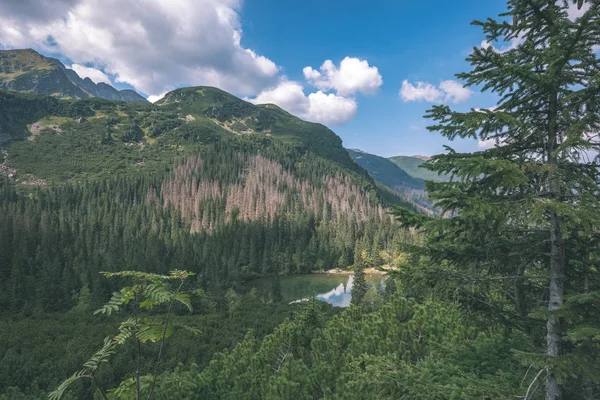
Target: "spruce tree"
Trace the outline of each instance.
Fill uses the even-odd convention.
[[[506,315],[504,320],[535,335],[539,330],[530,315],[545,321],[545,343],[537,333],[538,343],[546,348],[544,357],[532,357],[539,370],[536,380],[545,377],[546,399],[579,398],[590,394],[600,381],[597,361],[592,357],[576,357],[580,344],[598,350],[598,330],[588,325],[593,321],[573,317],[573,310],[586,304],[588,309],[598,310],[598,287],[591,288],[584,282],[597,282],[599,265],[582,261],[583,253],[570,250],[586,243],[595,243],[600,233],[599,169],[600,93],[600,64],[597,54],[600,43],[600,2],[596,0],[509,0],[507,12],[496,19],[472,23],[483,28],[487,41],[467,58],[472,70],[456,75],[467,84],[496,94],[499,100],[494,108],[457,112],[444,105],[434,106],[425,116],[436,122],[427,129],[440,133],[448,139],[471,138],[496,144],[491,148],[474,153],[459,153],[448,147],[446,153],[433,157],[427,166],[430,170],[451,175],[452,181],[445,183],[427,182],[429,195],[448,218],[429,219],[400,209],[395,212],[407,225],[423,227],[428,237],[423,252],[433,264],[446,266],[443,277],[470,284],[486,282],[486,289],[504,289],[505,300],[512,302],[514,312]],[[476,301],[488,305],[493,301],[480,290]],[[508,49],[497,49],[493,44],[501,40],[512,42]],[[547,310],[535,310],[541,298]]]
[[[360,263],[355,263],[353,270],[353,283],[351,293],[351,304],[356,305],[360,305],[368,289],[364,270],[364,266]]]

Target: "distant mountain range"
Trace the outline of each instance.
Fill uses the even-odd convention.
[[[440,181],[448,181],[448,177],[444,175],[440,175],[434,172],[421,167],[422,164],[430,159],[430,157],[416,155],[414,156],[395,156],[388,159],[399,167],[408,174],[413,177],[425,180]]]
[[[425,188],[425,180],[419,177],[412,176],[403,169],[389,159],[368,153],[358,149],[346,149],[354,161],[367,171],[375,181],[388,188],[399,195],[413,202],[419,206],[423,212],[432,212],[434,208],[428,198]],[[422,163],[422,159],[410,157]]]
[[[358,149],[346,149],[355,162],[368,171],[371,176],[376,180],[393,189],[407,188],[416,189],[424,189],[424,180],[410,175],[404,170],[393,162],[383,157],[367,153]]]
[[[95,83],[87,77],[82,79],[74,70],[66,68],[58,59],[46,57],[31,49],[23,49],[19,50],[0,50],[0,89],[19,91],[42,95],[49,95],[59,98],[85,99],[95,97],[113,100],[131,102],[148,102],[145,98],[132,90],[118,90],[105,83]]]

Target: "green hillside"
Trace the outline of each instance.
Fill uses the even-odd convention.
[[[421,167],[421,165],[426,161],[423,157],[405,156],[395,156],[388,159],[398,166],[411,176],[420,179],[425,180],[442,181],[446,181],[450,178],[438,174],[434,172]]]
[[[165,271],[186,264],[211,284],[235,284],[252,277],[278,273],[289,274],[334,267],[347,268],[374,239],[380,242],[370,259],[381,264],[381,251],[398,252],[392,244],[396,236],[391,219],[382,212],[385,203],[401,204],[418,211],[418,205],[379,188],[367,173],[353,162],[336,135],[323,125],[305,122],[274,106],[256,106],[215,88],[199,87],[174,90],[157,104],[116,102],[102,99],[69,100],[0,91],[0,128],[6,139],[2,149],[2,226],[10,226],[8,235],[0,237],[5,253],[4,272],[13,277],[2,282],[5,293],[19,281],[38,279],[20,298],[32,300],[18,306],[0,302],[13,310],[63,310],[75,304],[79,290],[87,286],[95,296],[105,291],[94,286],[100,277],[90,270],[118,270],[124,265],[144,270]],[[27,272],[20,267],[23,246],[37,248],[44,253],[44,267],[34,253],[26,252],[25,261],[35,266]],[[69,270],[74,280],[59,289],[52,280]],[[95,227],[102,227],[110,239],[97,238]],[[38,284],[49,290],[45,302],[37,289]],[[26,244],[14,241],[16,232],[21,232]],[[145,250],[132,257],[128,247]],[[70,256],[53,251],[68,248]]]

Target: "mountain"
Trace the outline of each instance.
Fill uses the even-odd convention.
[[[367,173],[354,162],[342,146],[341,139],[324,125],[304,121],[273,105],[254,105],[219,89],[208,87],[180,88],[168,93],[156,104],[136,102],[132,103],[115,102],[97,98],[79,100],[69,99],[58,99],[52,96],[37,96],[9,91],[0,91],[0,139],[5,143],[14,140],[6,149],[12,166],[23,173],[33,175],[37,178],[52,181],[81,177],[104,176],[117,172],[126,173],[131,169],[147,169],[149,165],[167,165],[173,157],[192,154],[207,143],[244,141],[257,148],[275,145],[291,149],[299,158],[317,156],[341,169],[358,176],[366,186],[374,186]]]
[[[358,149],[346,149],[354,161],[366,170],[378,183],[382,192],[393,193],[415,204],[420,213],[430,213],[434,211],[432,204],[428,199],[427,194],[424,189],[425,184],[424,180],[411,176],[401,168],[386,158],[368,153]]]
[[[105,83],[95,83],[88,78],[81,79],[75,71],[68,69],[57,59],[46,57],[31,49],[23,49],[21,50],[0,50],[0,89],[11,90],[52,96],[60,98],[67,98],[84,99],[94,97],[98,97],[106,99],[130,102],[148,102],[145,98],[132,90],[118,90]]]
[[[422,164],[430,159],[430,157],[424,156],[397,156],[391,157],[388,159],[401,168],[409,174],[410,176],[424,180],[443,181],[447,181],[449,178],[443,175],[440,175],[436,173],[420,167]]]
[[[0,134],[4,138],[0,153],[0,249],[0,276],[0,307],[16,312],[65,311],[83,302],[94,308],[116,288],[107,285],[97,271],[117,271],[125,268],[162,273],[182,267],[195,272],[202,287],[219,292],[254,277],[278,274],[306,273],[317,269],[346,268],[359,260],[370,265],[381,265],[400,256],[397,242],[408,235],[383,211],[387,203],[402,204],[418,212],[422,208],[397,193],[384,190],[346,152],[338,136],[323,125],[304,121],[272,105],[253,105],[216,88],[198,87],[174,90],[155,104],[118,102],[98,98],[66,99],[0,90]],[[10,297],[17,290],[20,296]]]
[[[358,149],[346,149],[351,157],[362,167],[367,170],[374,179],[393,189],[405,188],[420,189],[424,189],[424,180],[417,178],[410,175],[397,165],[391,161],[383,157],[367,153]]]

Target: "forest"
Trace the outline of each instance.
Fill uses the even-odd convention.
[[[0,200],[0,400],[55,399],[457,399],[590,400],[600,398],[600,58],[600,2],[593,0],[510,0],[500,17],[475,22],[490,43],[501,39],[518,43],[501,51],[491,46],[474,47],[467,59],[471,70],[456,75],[464,84],[497,96],[496,107],[457,111],[446,105],[434,105],[427,111],[428,129],[451,141],[461,137],[495,143],[476,152],[459,152],[450,147],[421,164],[431,175],[445,178],[424,183],[434,213],[374,179],[350,158],[336,135],[322,125],[305,122],[273,105],[256,106],[215,88],[197,87],[173,90],[155,104],[118,102],[95,98],[79,100],[0,91],[0,129],[11,134],[1,153]],[[335,268],[353,275],[351,305],[345,309],[332,306],[312,295],[289,304],[282,301],[281,278],[322,272]],[[382,286],[368,285],[366,270],[387,274]],[[267,294],[246,286],[256,278],[271,279]],[[573,7],[580,12],[574,19],[569,12]]]

